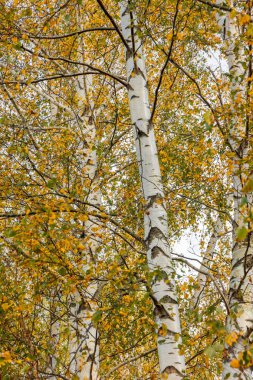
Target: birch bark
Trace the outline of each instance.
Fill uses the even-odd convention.
[[[168,244],[168,224],[165,206],[163,188],[154,131],[151,123],[145,62],[142,51],[141,42],[137,35],[134,26],[134,16],[129,6],[129,2],[125,0],[120,2],[122,33],[129,47],[126,51],[126,66],[128,82],[128,93],[131,117],[134,130],[137,157],[142,186],[143,194],[146,202],[144,220],[145,239],[147,250],[147,260],[150,272],[154,275],[151,286],[154,306],[154,312],[158,335],[158,352],[161,374],[172,380],[183,379],[185,370],[184,356],[180,353],[181,337],[181,331],[176,291],[174,278],[175,274],[171,258],[170,248]]]
[[[93,323],[92,318],[97,308],[96,298],[98,286],[96,281],[92,281],[84,290],[82,287],[77,288],[72,294],[70,298],[71,312],[71,332],[69,345],[70,357],[70,371],[74,374],[81,380],[96,380],[98,375],[99,357],[98,332]],[[81,158],[84,178],[88,179],[90,186],[86,200],[92,204],[100,206],[100,190],[97,188],[96,179],[97,157],[94,149],[95,135],[95,128],[92,108],[86,109],[85,104],[87,104],[87,82],[83,78],[78,80],[77,87],[77,92],[80,104],[83,114],[81,117],[83,130],[85,136],[85,140],[82,144],[83,157]],[[99,240],[93,231],[95,225],[91,219],[84,222],[84,230],[81,238],[85,240],[85,251],[80,253],[84,256],[83,272],[89,270],[91,266],[96,265],[96,257]]]
[[[213,232],[208,242],[206,250],[200,267],[200,271],[198,275],[197,280],[198,287],[195,291],[192,297],[191,304],[192,309],[196,308],[198,305],[203,295],[207,279],[207,276],[202,272],[206,272],[211,263],[213,259],[214,253],[215,248],[221,232],[223,226],[221,221],[219,217],[218,217],[215,223],[214,231]]]
[[[56,373],[57,361],[57,348],[59,340],[60,329],[60,325],[57,313],[57,305],[56,307],[57,299],[57,293],[61,291],[57,286],[52,290],[52,294],[49,307],[50,313],[50,341],[52,348],[52,353],[49,357],[49,363],[47,373]],[[58,107],[54,103],[50,102],[50,121],[54,124],[57,118]],[[48,377],[52,380],[56,380],[56,376],[54,375]],[[50,93],[50,86],[47,91]]]
[[[249,225],[245,219],[249,213],[252,206],[252,193],[245,194],[243,188],[250,175],[249,154],[250,150],[249,141],[249,129],[248,125],[250,116],[246,110],[247,108],[247,77],[249,73],[248,55],[244,38],[243,37],[243,27],[240,23],[236,15],[231,12],[226,15],[225,20],[225,29],[226,33],[224,43],[229,68],[230,80],[231,104],[231,124],[229,134],[229,142],[234,151],[233,162],[232,182],[233,186],[234,208],[233,244],[232,253],[232,267],[229,288],[229,301],[230,313],[227,318],[226,326],[228,335],[232,334],[236,337],[236,341],[231,345],[226,345],[223,363],[223,379],[234,379],[247,380],[252,379],[252,370],[246,365],[249,348],[253,341],[253,240],[250,232],[247,232]],[[246,228],[246,233],[242,239],[238,239],[238,229],[240,230]],[[244,4],[239,4],[238,11],[240,12],[244,9]],[[231,6],[238,6],[235,2],[231,1]],[[218,24],[220,24],[219,19],[223,16],[217,15]],[[242,200],[246,201],[244,207]]]
[[[76,290],[72,294],[70,298],[71,312],[71,329],[69,345],[70,361],[70,367],[71,373],[76,375],[79,380],[95,380],[98,378],[99,358],[99,342],[98,331],[93,322],[92,318],[97,309],[97,301],[98,283],[94,279],[85,289],[77,286]],[[82,75],[75,82],[79,113],[77,117],[83,138],[80,143],[80,165],[83,187],[86,201],[97,206],[101,206],[101,193],[99,188],[96,174],[97,168],[97,156],[95,148],[96,142],[95,109],[90,97],[92,86],[92,75]],[[99,238],[93,230],[97,225],[90,216],[84,224],[84,229],[81,237],[84,241],[85,249],[81,254],[83,262],[83,271],[84,273],[93,266],[96,266],[96,260],[97,250],[100,243]],[[83,62],[85,53],[84,46],[81,42],[80,44],[79,62]],[[78,20],[79,26],[81,17],[79,13]]]
[[[50,319],[50,331],[51,343],[53,351],[53,352],[50,356],[50,362],[48,372],[51,373],[57,373],[57,347],[59,343],[60,331],[60,324],[59,320],[57,306],[56,308],[55,303],[57,300],[57,295],[56,297],[57,292],[60,292],[60,290],[56,288],[54,293],[52,296],[52,302],[50,306],[50,314],[51,312]],[[53,375],[49,377],[52,380],[57,380],[57,376]]]

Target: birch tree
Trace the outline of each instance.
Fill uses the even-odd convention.
[[[232,182],[233,186],[234,208],[232,267],[229,289],[229,299],[230,313],[227,319],[227,329],[229,336],[233,336],[232,343],[227,339],[228,344],[225,351],[224,360],[223,379],[235,378],[242,379],[248,379],[252,378],[250,346],[252,342],[252,332],[253,298],[252,277],[253,259],[251,228],[248,220],[252,202],[251,170],[252,152],[251,139],[252,117],[252,96],[250,83],[252,74],[252,53],[250,40],[251,34],[252,12],[252,2],[246,2],[238,5],[231,1],[231,9],[223,15],[224,35],[224,48],[227,59],[229,70],[231,101],[230,116],[230,124],[228,132],[228,138],[233,154]],[[221,24],[222,12],[217,14],[218,23]],[[217,5],[223,5],[218,0]]]
[[[168,240],[168,223],[165,209],[164,196],[155,137],[153,127],[150,120],[151,116],[149,105],[146,70],[141,46],[141,42],[137,36],[135,25],[136,21],[129,2],[124,1],[120,3],[121,9],[121,19],[123,36],[126,42],[126,66],[128,82],[128,93],[131,117],[134,130],[137,157],[142,186],[143,194],[146,202],[144,219],[145,241],[147,248],[147,262],[153,277],[151,284],[151,295],[154,305],[155,320],[157,324],[158,342],[158,353],[161,373],[172,379],[179,379],[184,377],[185,369],[184,356],[180,353],[181,331],[177,299],[174,278],[174,272]]]
[[[199,273],[197,277],[197,288],[195,291],[191,300],[191,305],[194,309],[195,308],[197,307],[202,297],[204,292],[207,279],[207,277],[205,273],[208,272],[211,263],[214,257],[214,250],[220,235],[223,227],[222,222],[219,217],[218,217],[215,222],[214,228],[214,232],[212,233],[208,242],[207,247],[202,260]]]
[[[70,352],[70,367],[72,374],[76,375],[78,379],[91,379],[96,380],[98,375],[99,357],[99,351],[98,332],[94,325],[92,318],[97,308],[97,301],[98,283],[93,281],[84,289],[78,287],[70,297],[70,321],[71,327],[69,348]],[[91,99],[92,93],[92,77],[84,74],[75,80],[76,92],[78,100],[78,106],[79,112],[77,118],[77,122],[82,130],[83,142],[81,139],[79,149],[81,174],[82,178],[81,182],[85,189],[86,196],[85,201],[99,208],[101,204],[101,195],[97,175],[96,134],[94,104]],[[96,266],[97,248],[101,243],[95,232],[97,229],[97,223],[90,219],[84,222],[83,231],[80,237],[85,243],[80,254],[80,260],[84,262],[83,271],[89,271],[91,266]],[[84,61],[85,53],[85,47],[81,40],[78,54],[80,63]],[[80,13],[78,19],[78,24],[82,26]],[[81,7],[78,12],[82,12]]]

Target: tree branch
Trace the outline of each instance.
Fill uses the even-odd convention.
[[[182,262],[183,263],[187,265],[194,270],[205,275],[206,276],[210,277],[210,278],[213,282],[222,299],[224,302],[228,315],[230,314],[230,310],[228,301],[226,297],[218,285],[215,278],[214,277],[211,273],[204,271],[199,268],[195,267],[194,265],[190,263],[186,260],[182,258],[173,258],[173,260]]]
[[[66,58],[60,57],[54,57],[47,55],[49,54],[44,55],[40,53],[37,54],[33,51],[27,48],[23,45],[21,46],[24,51],[28,52],[33,55],[36,55],[41,58],[51,61],[60,61],[72,64],[79,65],[86,67],[99,73],[110,77],[113,79],[118,81],[126,87],[128,86],[128,83],[122,78],[118,76],[107,72],[99,68],[93,66],[87,63],[83,63],[78,61],[74,61]],[[65,75],[70,75],[68,74],[67,74]]]
[[[197,87],[199,96],[201,99],[211,111],[216,123],[218,128],[223,136],[224,136],[225,138],[226,134],[221,125],[216,115],[217,111],[215,111],[210,103],[204,96],[199,85],[199,84],[196,79],[191,76],[185,69],[171,58],[170,57],[170,62],[176,67],[182,71],[195,85]],[[225,140],[225,142],[232,152],[236,153],[238,156],[238,154],[233,148],[227,137]]]
[[[232,10],[232,8],[225,5],[217,4],[210,2],[206,0],[196,0],[199,2],[209,6],[213,8],[214,8],[227,12],[231,12]]]
[[[167,67],[170,60],[174,43],[175,39],[177,33],[175,29],[176,27],[176,21],[178,13],[179,8],[179,4],[180,0],[177,0],[175,15],[174,14],[172,29],[173,32],[171,40],[170,45],[165,62],[161,70],[161,71],[157,87],[156,86],[154,101],[151,114],[150,121],[152,122],[155,112],[157,104],[159,92],[162,82],[163,77],[166,67]]]
[[[127,50],[127,51],[131,51],[131,50],[129,46],[122,33],[121,32],[119,27],[113,18],[107,10],[104,5],[102,1],[101,0],[97,0],[97,2],[104,13],[108,18],[114,27],[123,43]]]
[[[41,39],[39,40],[46,39],[51,40],[58,39],[62,39],[78,35],[82,35],[80,34],[96,31],[115,31],[115,28],[113,27],[96,27],[92,28],[89,28],[81,30],[67,34],[62,35],[48,36],[47,35],[43,36],[39,35],[29,35],[28,33],[28,37],[32,39]]]
[[[46,81],[50,81],[51,80],[64,78],[81,76],[84,75],[93,74],[97,75],[101,73],[97,72],[91,71],[93,72],[85,72],[75,73],[61,74],[57,74],[47,77],[46,77],[35,79],[31,81],[27,80],[28,81],[12,81],[0,82],[1,85],[15,84],[20,83],[18,84],[25,85],[34,84]]]
[[[119,364],[113,368],[103,376],[101,380],[103,380],[107,378],[114,372],[123,366],[124,366],[129,363],[133,361],[135,361],[142,357],[143,357],[152,353],[156,351],[157,349],[158,348],[153,348],[149,350],[136,356],[129,359]]]

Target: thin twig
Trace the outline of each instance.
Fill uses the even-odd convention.
[[[176,9],[175,14],[173,19],[172,30],[173,32],[171,40],[169,49],[167,55],[167,57],[161,70],[159,79],[158,84],[155,91],[154,103],[153,104],[152,111],[150,119],[151,123],[152,122],[155,112],[157,104],[159,91],[162,83],[164,73],[167,67],[170,60],[174,43],[175,39],[177,33],[175,29],[176,29],[176,21],[178,14],[179,8],[179,4],[180,0],[178,0],[176,5]]]
[[[227,298],[223,293],[219,287],[214,276],[210,273],[202,270],[196,267],[192,264],[190,263],[186,260],[182,258],[173,258],[173,260],[182,262],[187,265],[194,270],[205,275],[206,276],[210,277],[210,278],[213,282],[216,288],[223,300],[227,311],[228,315],[230,314],[230,310],[229,305]]]
[[[40,39],[40,40],[44,39],[51,40],[58,39],[62,39],[78,35],[82,35],[80,34],[96,31],[113,31],[116,29],[113,27],[93,27],[95,28],[90,28],[84,29],[74,32],[66,34],[60,35],[51,36],[45,35],[46,36],[38,35],[26,35],[31,39]]]
[[[197,0],[197,1],[209,6],[213,8],[214,8],[228,12],[231,12],[232,10],[232,8],[225,5],[220,4],[216,4],[208,1],[206,0]]]
[[[122,33],[121,32],[119,27],[113,18],[107,10],[104,5],[102,1],[101,0],[97,0],[97,2],[104,13],[108,18],[114,27],[123,43],[127,50],[127,51],[131,51],[131,50],[129,46]]]
[[[156,351],[157,349],[156,347],[129,359],[119,364],[113,368],[103,376],[101,380],[103,380],[107,378],[114,372],[123,366],[130,363],[130,362],[138,360],[138,359],[150,354]]]
[[[118,76],[107,72],[97,67],[95,67],[87,63],[80,62],[78,61],[74,61],[66,58],[60,57],[53,57],[47,54],[44,55],[40,53],[36,54],[35,52],[30,49],[27,48],[23,45],[21,45],[22,49],[27,52],[28,52],[33,55],[36,55],[41,58],[51,61],[59,61],[77,65],[83,66],[95,71],[103,75],[109,76],[110,77],[118,81],[126,87],[128,86],[128,83],[122,78]]]

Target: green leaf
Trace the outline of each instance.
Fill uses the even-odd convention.
[[[217,355],[219,353],[223,351],[223,346],[222,344],[217,342],[217,343],[213,344],[215,345],[210,346],[205,349],[205,354],[211,359]]]
[[[7,237],[14,237],[17,233],[17,232],[10,228],[8,228],[7,230],[6,228],[5,235]]]
[[[248,202],[247,197],[243,197],[241,200],[241,206],[243,206],[247,204]]]
[[[14,49],[20,51],[22,50],[22,46],[20,42],[14,45]]]
[[[241,241],[245,240],[246,236],[247,238],[248,232],[248,231],[246,227],[244,226],[241,227],[236,230],[237,241]]]
[[[63,276],[66,275],[67,271],[66,268],[62,267],[58,269],[58,273]]]
[[[32,10],[29,8],[28,7],[25,11],[25,15],[27,16],[31,16],[32,14]]]
[[[92,317],[92,321],[95,323],[97,323],[101,320],[102,316],[102,312],[103,311],[99,310],[95,312]]]
[[[56,187],[57,181],[55,178],[50,179],[47,183],[47,187],[52,188],[50,189],[54,189]]]

